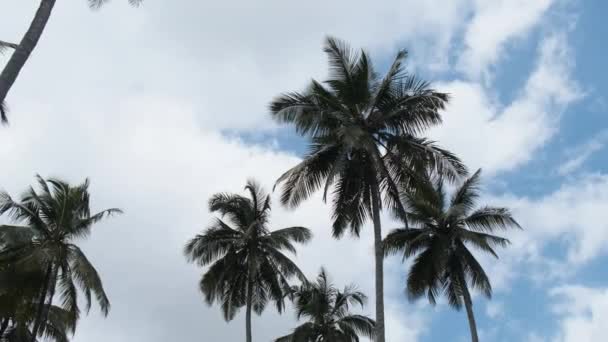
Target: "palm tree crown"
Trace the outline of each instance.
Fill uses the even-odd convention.
[[[287,257],[284,252],[296,253],[294,243],[306,243],[311,239],[312,233],[304,227],[292,227],[271,231],[269,227],[270,196],[264,193],[257,183],[249,181],[245,187],[251,197],[222,193],[216,194],[209,201],[210,211],[219,213],[222,218],[217,218],[205,232],[196,236],[185,246],[185,254],[190,261],[209,267],[200,282],[200,288],[209,304],[220,301],[225,320],[231,320],[242,306],[246,306],[249,314],[251,309],[260,315],[269,301],[274,301],[279,312],[284,309],[284,293],[289,287],[288,279],[294,275],[304,282],[305,277],[294,262]],[[250,315],[247,322],[250,324]]]
[[[320,187],[324,187],[324,195],[334,184],[334,235],[340,236],[348,225],[356,235],[365,219],[371,215],[371,191],[375,185],[384,189],[389,203],[398,205],[398,193],[394,181],[406,181],[414,166],[424,166],[443,170],[448,177],[466,174],[465,166],[452,154],[436,146],[432,141],[419,137],[426,129],[441,122],[439,111],[443,109],[449,96],[431,89],[427,83],[404,71],[403,62],[407,55],[406,51],[400,51],[385,76],[381,78],[374,70],[370,59],[365,51],[356,54],[345,43],[328,37],[324,50],[329,56],[330,72],[329,79],[323,83],[313,80],[306,91],[286,93],[275,99],[270,106],[273,117],[278,121],[294,125],[298,133],[311,137],[310,151],[301,163],[284,174],[278,182],[285,182],[281,201],[291,207],[295,207]]]
[[[305,283],[292,289],[292,294],[295,299],[295,305],[298,319],[305,318],[309,321],[297,327],[291,334],[278,338],[274,342],[358,342],[360,336],[373,338],[375,322],[370,318],[350,312],[351,307],[358,304],[363,307],[367,297],[361,292],[357,291],[354,285],[347,286],[341,292],[330,283],[326,271],[322,269],[315,283]]]
[[[41,332],[40,327],[44,327],[50,316],[56,288],[60,291],[62,309],[68,312],[73,322],[77,320],[80,312],[77,301],[77,286],[83,291],[87,312],[91,305],[93,295],[105,315],[109,312],[110,304],[97,271],[75,243],[79,239],[90,235],[92,226],[107,216],[122,212],[118,209],[108,209],[92,215],[89,203],[88,180],[77,186],[73,186],[61,180],[55,179],[46,180],[37,175],[39,190],[30,187],[22,196],[20,201],[16,201],[6,192],[0,192],[0,215],[6,214],[18,224],[14,226],[0,226],[0,236],[9,243],[0,251],[0,257],[19,270],[36,269],[43,273],[39,286],[37,302],[37,317],[34,321],[33,340]]]
[[[419,184],[418,190],[407,194],[408,219],[415,226],[408,229],[397,229],[390,233],[385,240],[385,254],[403,253],[403,258],[416,256],[411,267],[407,280],[407,293],[411,300],[426,295],[430,302],[434,304],[438,295],[445,294],[450,305],[457,309],[461,308],[464,301],[470,315],[469,319],[474,324],[468,287],[470,285],[479,290],[489,298],[493,290],[488,277],[480,264],[470,251],[469,245],[498,258],[494,248],[507,246],[510,240],[491,234],[496,231],[519,226],[507,208],[487,207],[476,208],[475,202],[479,195],[480,169],[475,174],[465,181],[454,193],[448,203],[441,177],[428,178]],[[472,334],[476,335],[476,328],[472,326]]]
[[[284,205],[294,208],[322,186],[325,200],[329,191],[333,187],[333,236],[340,237],[348,230],[358,236],[362,226],[369,217],[374,222],[377,342],[384,342],[383,265],[382,237],[380,217],[383,195],[385,206],[406,222],[405,212],[400,200],[400,189],[410,188],[413,176],[422,170],[433,170],[453,179],[466,173],[466,167],[451,153],[420,136],[427,128],[441,123],[440,111],[445,105],[449,97],[430,88],[429,84],[404,71],[403,67],[406,51],[400,51],[384,77],[378,77],[366,52],[355,53],[344,42],[328,37],[324,50],[328,54],[330,67],[329,79],[323,83],[313,80],[304,92],[286,93],[275,99],[270,106],[272,114],[277,121],[294,125],[299,134],[311,137],[309,152],[300,163],[282,175],[277,182],[283,184],[281,199]]]

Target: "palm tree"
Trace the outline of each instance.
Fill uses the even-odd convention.
[[[5,67],[0,75],[0,118],[3,123],[7,123],[5,100],[8,93],[31,54],[35,48],[45,28],[53,10],[56,0],[40,0],[39,7],[27,31],[19,44],[2,41],[0,41],[0,51],[7,49],[13,49],[14,51]],[[109,0],[87,0],[91,8],[95,9],[99,8]],[[143,0],[128,0],[131,5],[138,6]]]
[[[405,259],[416,255],[408,275],[406,292],[411,300],[426,295],[431,303],[435,304],[436,297],[441,294],[445,294],[451,306],[459,310],[464,302],[467,313],[473,342],[478,342],[477,331],[469,286],[479,289],[486,297],[491,298],[492,290],[488,276],[469,248],[469,245],[498,258],[494,248],[499,247],[506,247],[510,240],[491,234],[496,231],[514,227],[520,227],[508,209],[488,206],[477,208],[475,203],[479,195],[480,169],[475,174],[466,180],[454,193],[448,203],[441,177],[428,178],[420,184],[418,191],[407,194],[408,218],[415,227],[393,230],[385,240],[385,251],[387,255],[402,252]]]
[[[295,254],[296,250],[293,243],[307,243],[313,234],[305,227],[292,227],[271,231],[269,227],[270,198],[255,181],[248,181],[245,188],[249,193],[249,198],[237,194],[217,193],[209,201],[209,210],[220,214],[222,218],[217,218],[207,230],[189,241],[185,247],[185,255],[190,262],[196,262],[201,266],[209,266],[200,283],[200,288],[208,304],[212,305],[216,301],[221,303],[224,318],[228,321],[233,319],[239,308],[246,306],[246,342],[252,342],[251,315],[252,309],[260,316],[269,301],[274,301],[279,312],[284,308],[283,296],[289,288],[288,279],[294,276],[305,282],[305,277],[295,263],[284,254],[284,250]]]
[[[37,175],[38,191],[31,187],[23,194],[20,201],[13,200],[7,192],[0,192],[0,215],[6,214],[19,225],[15,226],[1,226],[0,231],[7,235],[20,235],[21,237],[13,241],[26,241],[15,248],[8,247],[8,251],[12,256],[17,267],[22,268],[36,265],[43,270],[43,278],[37,301],[36,317],[33,322],[32,333],[32,342],[39,336],[48,319],[57,287],[59,287],[63,309],[70,313],[74,322],[78,319],[79,309],[77,302],[77,285],[82,290],[86,303],[86,311],[90,309],[93,294],[105,316],[109,312],[110,303],[103,288],[101,280],[96,270],[79,247],[75,243],[77,239],[90,236],[92,226],[107,216],[122,212],[118,209],[108,209],[91,215],[89,203],[88,180],[77,186],[72,186],[62,180],[54,179],[46,180]]]
[[[344,42],[328,37],[324,50],[329,55],[330,72],[329,79],[323,84],[313,80],[306,91],[282,94],[271,103],[270,107],[274,120],[294,125],[298,133],[311,139],[310,150],[302,162],[282,175],[276,183],[283,183],[282,202],[293,209],[319,188],[324,186],[324,200],[333,185],[333,236],[340,238],[348,228],[358,237],[362,225],[371,217],[374,225],[377,341],[384,342],[383,259],[380,213],[384,204],[405,221],[405,212],[400,201],[400,187],[407,188],[419,169],[432,169],[454,179],[466,173],[466,169],[456,156],[436,146],[433,142],[419,136],[426,128],[441,123],[440,111],[448,100],[448,95],[432,90],[428,84],[405,72],[403,68],[406,51],[400,51],[384,77],[377,76],[367,52],[354,53]]]
[[[375,325],[374,320],[362,315],[350,313],[351,306],[359,304],[362,308],[367,298],[362,292],[357,291],[354,285],[347,286],[341,292],[329,282],[326,270],[322,269],[315,283],[305,283],[292,289],[292,294],[295,299],[298,320],[304,316],[309,321],[294,329],[291,334],[278,338],[274,342],[359,342],[359,336],[373,338]]]

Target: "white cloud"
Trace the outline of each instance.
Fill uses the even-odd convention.
[[[502,302],[498,301],[491,301],[486,304],[486,312],[487,316],[493,319],[497,318],[503,315],[504,313],[504,305]]]
[[[506,249],[498,251],[500,260],[482,254],[478,256],[487,271],[495,291],[510,291],[512,282],[519,278],[524,278],[542,286],[557,281],[563,281],[570,278],[587,263],[608,253],[608,215],[604,209],[608,206],[608,175],[598,174],[588,174],[569,181],[556,190],[537,198],[519,197],[508,194],[483,199],[482,203],[497,206],[503,206],[511,209],[524,230],[514,230],[498,234],[510,238],[511,244]]]
[[[608,251],[606,247],[608,240],[608,213],[604,209],[608,204],[608,175],[588,175],[577,180],[565,184],[555,192],[537,200],[523,198],[513,202],[512,206],[518,215],[529,236],[540,243],[545,243],[549,241],[560,241],[566,245],[565,256],[565,261],[574,266],[584,263]]]
[[[558,335],[552,342],[592,342],[604,340],[606,336],[605,329],[608,322],[608,289],[602,288],[591,288],[575,285],[556,287],[551,292],[552,295],[559,298],[560,302],[555,308],[556,313],[560,316],[559,323],[560,327]]]
[[[577,170],[595,153],[603,149],[608,140],[608,131],[602,131],[583,144],[567,152],[566,156],[569,158],[566,162],[559,167],[558,172],[562,176],[570,174]]]
[[[557,34],[546,38],[540,44],[536,66],[514,100],[510,104],[502,105],[493,100],[494,96],[478,83],[465,81],[455,81],[437,84],[437,88],[449,92],[453,97],[444,115],[444,124],[433,130],[431,136],[458,154],[473,169],[483,167],[486,175],[492,175],[500,171],[509,171],[529,161],[535,153],[549,141],[558,130],[561,114],[569,104],[581,97],[581,92],[571,74],[572,61],[568,49],[568,43],[564,35]]]
[[[499,61],[504,53],[507,43],[526,36],[532,28],[539,24],[543,15],[555,0],[537,0],[533,1],[523,0],[476,0],[475,5],[477,10],[466,30],[464,38],[466,49],[459,59],[458,65],[461,71],[474,78],[483,77],[488,77],[489,68]]]

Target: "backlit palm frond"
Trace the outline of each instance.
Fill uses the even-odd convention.
[[[486,206],[474,211],[467,217],[463,221],[469,229],[482,232],[492,232],[498,229],[504,230],[510,228],[517,228],[521,229],[521,227],[513,217],[509,209]]]

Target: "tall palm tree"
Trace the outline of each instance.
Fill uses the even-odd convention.
[[[325,270],[322,268],[315,283],[305,283],[292,289],[292,294],[295,299],[298,320],[304,316],[309,321],[294,329],[291,334],[278,338],[274,342],[358,342],[360,336],[373,338],[375,324],[374,320],[362,315],[350,313],[351,306],[359,304],[362,308],[367,298],[362,292],[357,291],[355,285],[350,285],[339,291],[329,280]]]
[[[270,196],[264,192],[256,182],[248,181],[245,189],[249,192],[250,198],[235,194],[220,193],[213,195],[209,201],[209,211],[220,214],[222,218],[217,218],[207,230],[189,241],[185,247],[185,255],[190,262],[196,262],[201,266],[209,266],[200,283],[200,288],[209,306],[217,301],[221,304],[225,320],[229,321],[233,319],[239,308],[246,306],[246,342],[252,342],[251,311],[261,314],[269,301],[274,301],[279,312],[283,311],[285,291],[289,289],[288,279],[294,276],[305,282],[305,277],[297,266],[284,252],[297,253],[293,243],[307,243],[313,234],[305,227],[291,227],[273,231],[268,227],[270,215]]]
[[[36,13],[27,31],[19,44],[4,41],[0,41],[0,51],[10,49],[14,50],[8,62],[0,75],[0,119],[3,123],[7,122],[5,102],[6,97],[10,89],[16,80],[19,74],[35,48],[45,28],[53,10],[56,0],[41,0]],[[95,9],[99,8],[109,0],[87,0],[91,8]],[[135,6],[140,4],[143,0],[128,0],[130,4]]]
[[[448,201],[441,177],[428,178],[419,184],[419,190],[406,194],[407,200],[408,218],[413,225],[406,229],[397,229],[390,233],[385,240],[385,250],[387,254],[403,253],[403,258],[416,256],[409,272],[407,280],[407,294],[411,300],[426,295],[433,305],[437,296],[443,293],[447,297],[449,304],[458,310],[464,305],[466,309],[473,342],[478,342],[478,337],[469,286],[476,288],[490,299],[492,292],[490,281],[484,270],[468,247],[473,247],[498,258],[495,248],[508,246],[510,240],[491,234],[496,231],[514,227],[521,228],[508,209],[488,206],[476,207],[476,201],[479,196],[480,169],[475,174],[463,182]]]
[[[383,259],[380,213],[384,204],[405,221],[405,211],[401,205],[399,189],[408,187],[416,173],[423,169],[431,169],[441,172],[451,179],[466,174],[466,169],[456,156],[419,136],[427,128],[441,123],[440,111],[448,101],[448,96],[430,88],[428,84],[405,72],[403,68],[406,51],[400,51],[384,77],[378,77],[366,52],[355,53],[345,43],[328,37],[324,50],[329,55],[330,72],[329,79],[323,84],[314,80],[304,92],[286,93],[276,98],[270,105],[272,115],[277,121],[294,125],[298,133],[310,137],[310,150],[302,162],[282,175],[277,183],[283,183],[282,203],[292,208],[297,206],[319,188],[324,187],[324,200],[333,185],[333,236],[339,239],[348,228],[357,236],[361,227],[370,216],[374,224],[377,341],[384,342]]]
[[[16,201],[6,192],[0,192],[0,215],[7,214],[18,226],[0,226],[0,231],[6,234],[21,235],[20,239],[13,240],[26,242],[16,248],[9,248],[10,253],[17,252],[13,257],[19,257],[15,262],[18,267],[26,267],[32,264],[42,268],[44,274],[37,305],[36,317],[32,329],[32,342],[40,335],[42,327],[46,324],[50,309],[58,286],[63,309],[70,313],[74,321],[78,319],[79,309],[77,302],[77,285],[81,289],[85,299],[87,312],[90,308],[93,294],[103,313],[107,315],[110,304],[103,288],[101,280],[96,270],[79,247],[74,242],[91,234],[92,226],[111,214],[122,213],[119,209],[108,209],[91,215],[89,201],[88,180],[76,187],[58,179],[44,179],[37,175],[39,190],[30,187],[22,196],[20,201]]]

